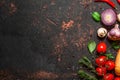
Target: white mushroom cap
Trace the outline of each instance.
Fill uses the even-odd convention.
[[[101,29],[100,27],[97,31],[97,33],[100,38],[104,38],[107,34],[107,30],[106,29],[101,27]]]

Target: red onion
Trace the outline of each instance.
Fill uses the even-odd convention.
[[[117,25],[116,23],[115,27],[108,32],[108,38],[111,40],[117,41],[115,40],[120,40],[120,31],[118,23]]]
[[[113,25],[116,21],[117,17],[117,16],[116,12],[112,9],[111,8],[109,9],[104,10],[101,14],[101,20],[104,25],[109,26]]]

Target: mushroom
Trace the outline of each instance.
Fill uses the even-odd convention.
[[[103,38],[107,35],[107,30],[106,29],[101,27],[101,28],[98,29],[97,32],[98,37]]]

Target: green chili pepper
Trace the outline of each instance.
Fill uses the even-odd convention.
[[[93,12],[92,15],[93,19],[97,22],[99,22],[101,19],[100,14],[97,12]]]

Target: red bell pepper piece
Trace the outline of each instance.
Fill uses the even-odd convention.
[[[108,4],[112,7],[115,8],[115,4],[110,0],[95,0],[95,2],[104,2]],[[120,3],[120,0],[118,0],[119,1]]]

